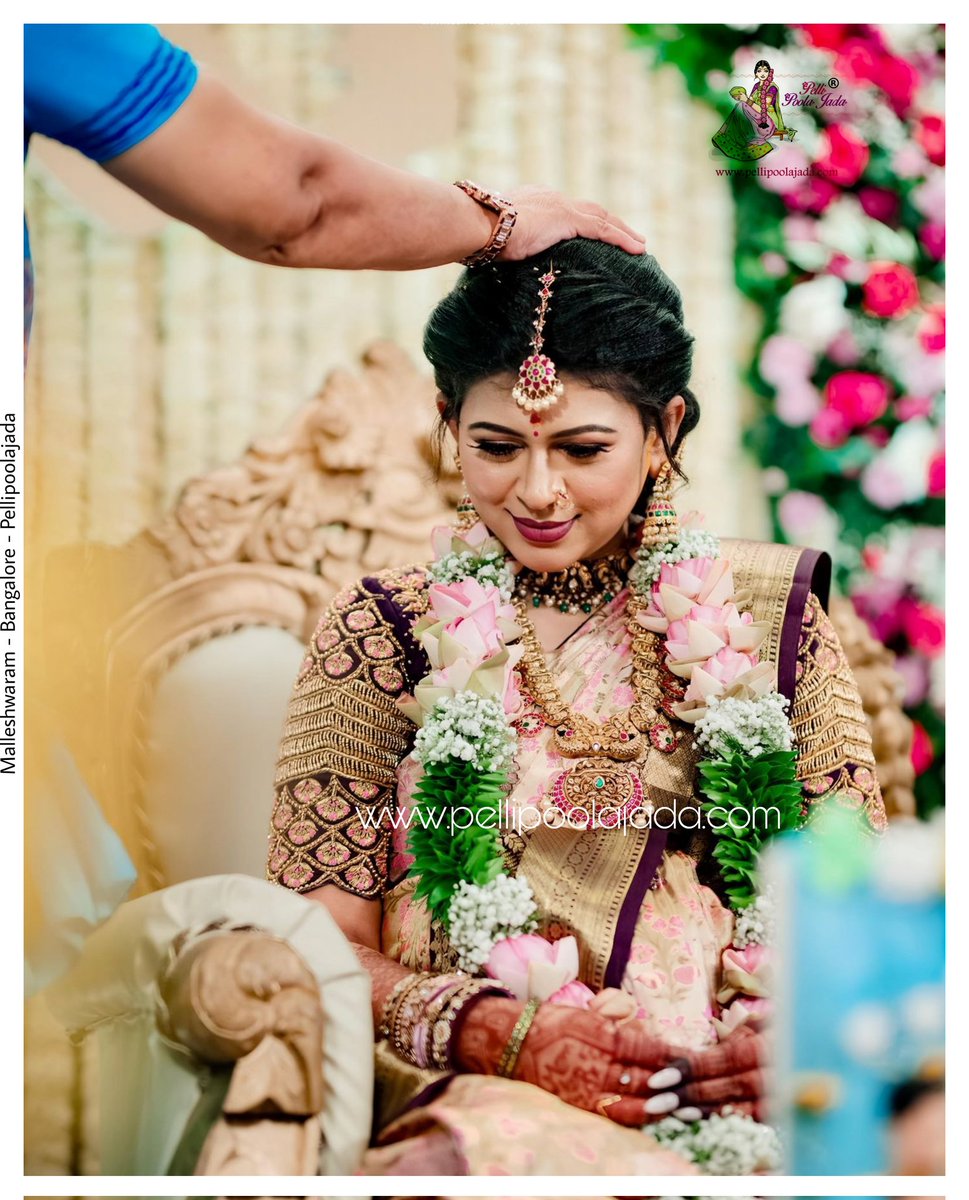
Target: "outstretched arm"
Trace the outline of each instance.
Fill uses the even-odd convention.
[[[102,165],[119,180],[169,214],[192,225],[237,254],[262,262],[297,267],[401,270],[423,268],[460,260],[485,246],[498,218],[457,188],[376,162],[333,140],[309,132],[255,108],[222,83],[203,72],[182,106],[148,138]],[[579,236],[610,242],[632,253],[644,252],[644,240],[622,221],[593,202],[574,202],[547,188],[523,188],[510,193],[520,216],[501,258],[521,259],[568,237]]]

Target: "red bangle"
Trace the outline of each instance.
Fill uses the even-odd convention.
[[[479,204],[498,215],[498,220],[487,243],[477,252],[460,260],[462,264],[468,267],[475,267],[488,264],[501,253],[508,241],[517,220],[517,210],[512,202],[499,194],[490,192],[468,180],[460,180],[453,184],[462,190]]]

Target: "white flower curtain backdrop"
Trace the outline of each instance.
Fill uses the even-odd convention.
[[[688,323],[697,336],[695,389],[705,412],[685,462],[693,480],[684,504],[712,513],[721,532],[763,536],[768,526],[757,472],[740,454],[745,403],[737,345],[753,339],[754,320],[733,285],[733,212],[727,181],[716,177],[706,158],[710,113],[690,97],[674,67],[654,71],[620,25],[395,27],[225,25],[202,27],[217,70],[281,117],[352,143],[402,147],[397,164],[446,181],[466,174],[498,189],[533,180],[602,202],[646,232],[650,249],[683,291]],[[158,516],[190,477],[236,457],[250,440],[276,430],[334,366],[350,364],[377,337],[392,337],[419,361],[424,317],[457,275],[456,266],[405,275],[279,270],[241,260],[184,226],[168,221],[146,237],[119,230],[66,188],[36,154],[27,171],[27,208],[37,273],[37,303],[28,379],[28,420],[32,468],[28,501],[33,533],[44,546],[87,538],[121,542]],[[418,79],[452,81],[436,121],[422,118],[418,90],[383,80],[383,92],[353,95],[374,81],[373,62],[398,50]]]

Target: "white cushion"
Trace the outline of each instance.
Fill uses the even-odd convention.
[[[166,884],[220,873],[242,873],[264,878],[275,763],[288,701],[305,649],[297,639],[280,628],[253,626],[208,641],[189,651],[160,677],[148,710],[144,794],[148,823]]]
[[[286,940],[305,960],[320,984],[324,1014],[324,1109],[320,1117],[324,1141],[319,1174],[353,1174],[370,1138],[373,1095],[373,1037],[369,977],[326,908],[268,882],[240,876],[218,876],[180,884],[126,903],[88,939],[74,968],[45,994],[49,1007],[68,1029],[88,1031],[97,1036],[101,1061],[101,1173],[124,1175],[164,1174],[200,1091],[195,1061],[168,1046],[156,1029],[157,976],[167,962],[170,943],[180,931],[223,917],[238,923],[250,923]]]

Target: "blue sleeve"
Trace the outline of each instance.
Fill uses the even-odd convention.
[[[36,131],[73,147],[98,162],[115,157],[145,139],[169,119],[191,92],[199,73],[190,55],[170,43],[152,25],[92,24],[26,24],[24,44],[25,137]]]

